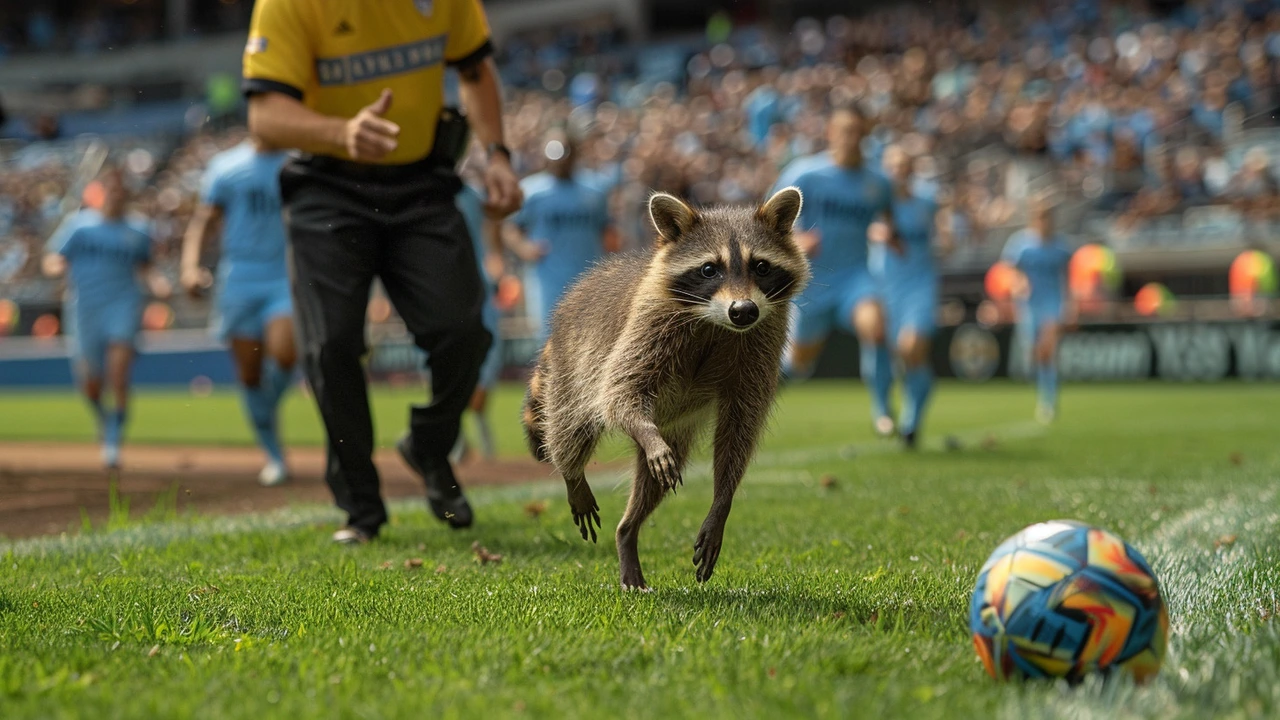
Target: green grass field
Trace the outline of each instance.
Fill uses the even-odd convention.
[[[332,547],[327,538],[338,516],[329,508],[301,507],[262,516],[172,519],[79,536],[0,543],[0,717],[652,717],[1280,717],[1280,522],[1277,387],[1266,385],[1066,386],[1060,422],[1047,430],[1031,423],[1032,391],[1019,385],[941,386],[923,451],[908,455],[870,437],[862,388],[852,383],[810,383],[783,395],[772,431],[735,502],[717,574],[704,587],[694,583],[691,543],[711,498],[707,462],[696,461],[679,496],[667,500],[640,538],[651,594],[620,593],[611,532],[596,546],[579,540],[558,483],[472,492],[479,519],[474,530],[450,533],[415,503],[394,506],[394,521],[380,541],[354,550]],[[998,685],[984,675],[967,635],[967,603],[978,567],[1001,539],[1031,522],[1070,517],[1107,526],[1133,542],[1154,565],[1170,606],[1172,639],[1164,671],[1144,688],[1120,679],[1072,688],[1048,683]],[[143,393],[136,403],[135,442],[247,443],[233,395],[202,398]],[[73,397],[0,395],[0,439],[90,439],[88,418]],[[607,530],[616,524],[626,499],[626,477],[610,472],[592,478]],[[375,398],[379,439],[390,443],[404,427],[406,392],[383,392]],[[308,401],[296,397],[288,409],[288,437],[298,444],[320,440]],[[502,448],[519,453],[515,387],[496,402]],[[476,539],[505,560],[480,566],[469,548]],[[549,511],[533,520],[523,507],[547,499]],[[948,433],[962,441],[960,452],[941,449]]]

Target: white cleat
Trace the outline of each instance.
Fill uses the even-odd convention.
[[[118,445],[113,443],[104,443],[102,450],[102,460],[104,469],[111,471],[120,469],[120,449]]]
[[[362,529],[351,526],[345,526],[334,533],[332,537],[333,541],[340,545],[359,545],[368,543],[372,538],[370,534]]]
[[[1056,411],[1053,407],[1041,404],[1037,406],[1035,414],[1036,421],[1043,425],[1049,425],[1053,423],[1056,417]]]
[[[272,461],[267,463],[262,469],[259,474],[258,481],[263,487],[272,487],[281,485],[289,481],[288,471],[282,462]]]
[[[874,430],[877,436],[883,438],[887,438],[892,437],[896,430],[896,426],[894,421],[891,417],[884,415],[875,419],[873,423]]]

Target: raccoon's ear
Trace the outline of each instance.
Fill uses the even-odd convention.
[[[759,207],[756,214],[758,220],[772,232],[780,236],[789,235],[802,207],[802,193],[795,187],[787,187],[775,193],[772,197]]]
[[[669,194],[658,192],[649,199],[649,209],[651,220],[659,236],[657,240],[658,245],[677,242],[697,224],[699,217],[695,210],[679,199]]]

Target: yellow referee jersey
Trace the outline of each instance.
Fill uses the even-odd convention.
[[[478,0],[257,0],[243,59],[243,89],[247,94],[272,91],[292,96],[321,114],[350,118],[379,97],[383,88],[392,89],[394,101],[386,117],[401,127],[398,148],[380,161],[385,164],[404,164],[424,158],[432,148],[437,120],[444,101],[444,65],[466,66],[480,61],[492,53],[487,20]]]

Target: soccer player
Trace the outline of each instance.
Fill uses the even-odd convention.
[[[571,283],[611,246],[611,229],[606,195],[586,185],[574,177],[575,149],[568,135],[560,130],[553,130],[545,136],[544,152],[548,163],[547,171],[527,177],[521,183],[525,196],[524,206],[509,223],[505,241],[516,255],[533,266],[533,279],[527,301],[532,319],[536,323],[539,343],[547,338],[551,314],[561,295]]]
[[[1018,307],[1020,329],[1029,333],[1033,341],[1032,356],[1038,399],[1036,411],[1037,420],[1048,425],[1057,414],[1058,386],[1056,355],[1064,324],[1066,280],[1071,251],[1054,231],[1050,206],[1038,202],[1031,209],[1028,227],[1010,237],[1001,257],[1019,272]]]
[[[129,196],[119,169],[110,168],[96,180],[102,192],[101,210],[85,209],[67,218],[50,238],[43,264],[44,273],[52,277],[69,274],[64,306],[67,335],[70,340],[73,367],[98,424],[104,466],[108,469],[119,468],[121,444],[127,419],[130,377],[144,302],[144,291],[138,277],[151,266],[151,238],[142,230],[126,222],[124,215]],[[162,277],[150,277],[151,290],[158,296],[168,295]]]
[[[886,175],[893,185],[892,222],[901,243],[901,253],[887,251],[882,243],[871,247],[871,262],[874,272],[881,278],[890,339],[903,368],[904,402],[898,422],[898,429],[906,446],[914,449],[920,424],[932,390],[933,378],[929,350],[935,327],[935,317],[938,295],[938,276],[934,258],[938,205],[931,196],[912,187],[912,159],[900,146],[892,145],[885,149],[882,162]]]
[[[496,452],[486,411],[489,393],[496,384],[502,365],[502,344],[498,329],[499,313],[494,301],[496,285],[493,279],[495,275],[487,271],[488,259],[501,250],[501,241],[498,235],[500,231],[495,221],[485,216],[482,195],[470,184],[465,184],[457,197],[457,205],[464,218],[473,244],[485,287],[485,297],[482,315],[484,325],[493,336],[494,340],[481,366],[479,378],[469,404],[479,436],[479,444],[482,456],[489,461],[495,458]],[[465,435],[460,433],[455,462],[461,459],[465,452]]]
[[[205,174],[200,201],[183,240],[181,283],[190,294],[197,295],[210,285],[210,273],[199,265],[202,247],[215,233],[220,221],[223,227],[221,257],[218,264],[215,332],[229,347],[241,386],[244,406],[257,441],[267,460],[258,477],[263,486],[275,486],[288,481],[287,467],[278,432],[278,406],[291,381],[296,358],[292,304],[286,260],[286,245],[278,178],[287,156],[252,138],[212,158]]]
[[[892,188],[886,179],[863,162],[861,143],[873,125],[852,105],[835,109],[827,120],[827,152],[795,160],[782,172],[774,191],[790,185],[801,189],[804,204],[796,224],[795,239],[811,259],[813,280],[797,300],[797,313],[786,373],[793,379],[810,377],[828,336],[837,327],[855,332],[859,340],[861,373],[872,394],[872,417],[876,432],[888,437],[895,429],[887,404],[892,378],[890,355],[885,343],[884,312],[876,296],[876,283],[868,268],[868,243],[879,242],[896,247],[897,239],[890,225]],[[871,224],[882,220],[880,233],[869,236]]]

